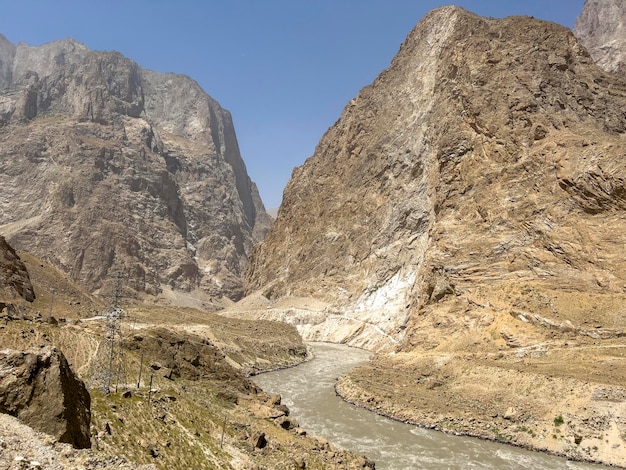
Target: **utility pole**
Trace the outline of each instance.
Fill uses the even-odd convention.
[[[48,323],[51,323],[52,320],[50,319],[52,318],[54,301],[55,291],[54,289],[51,289],[51,298],[49,306]]]
[[[141,378],[143,366],[143,352],[141,355],[140,363],[139,374],[137,384],[137,389],[139,389],[140,388]]]

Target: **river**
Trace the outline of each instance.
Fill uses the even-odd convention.
[[[376,462],[376,470],[439,469],[577,469],[600,469],[608,467],[569,461],[562,458],[479,439],[453,436],[391,420],[347,403],[335,395],[334,386],[336,379],[354,367],[367,361],[369,352],[340,345],[312,342],[311,347],[315,356],[313,360],[293,368],[263,374],[252,378],[267,393],[281,393],[284,404],[290,408],[292,416],[311,434],[323,436],[337,446],[366,456]]]

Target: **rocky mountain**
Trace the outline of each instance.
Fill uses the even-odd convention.
[[[527,17],[484,19],[457,7],[444,7],[427,14],[409,35],[388,69],[347,105],[338,121],[324,134],[313,156],[292,174],[275,224],[254,253],[246,279],[248,292],[267,298],[267,309],[240,314],[292,321],[307,338],[345,342],[381,351],[371,364],[359,368],[337,387],[341,394],[355,403],[402,420],[450,432],[473,435],[564,454],[573,458],[625,465],[626,457],[617,434],[625,429],[623,388],[626,318],[623,314],[626,286],[626,151],[626,82],[619,75],[602,71],[568,28]]]
[[[574,26],[574,33],[588,50],[597,64],[605,70],[616,72],[624,72],[626,65],[626,4],[620,0],[586,0],[583,9]]]
[[[361,329],[368,338],[375,331],[362,325],[373,323],[383,333],[401,339],[408,323],[427,307],[450,295],[460,295],[482,284],[496,290],[509,283],[537,282],[547,287],[622,292],[626,267],[622,257],[622,212],[624,208],[624,183],[623,134],[626,128],[624,110],[626,90],[624,82],[599,70],[568,29],[528,18],[510,18],[498,21],[484,20],[455,7],[430,13],[408,37],[390,67],[348,104],[337,123],[324,135],[313,157],[295,171],[286,189],[276,223],[254,255],[247,278],[248,291],[263,289],[268,298],[293,295],[323,298],[346,314],[331,317],[344,326],[344,338]]]
[[[60,442],[66,442],[77,448],[91,448],[90,436],[91,400],[86,387],[71,368],[62,352],[55,348],[38,348],[27,351],[19,351],[8,349],[0,350],[0,412],[14,416],[35,429],[52,435]]]
[[[151,294],[174,291],[203,292],[206,300],[223,296],[239,298],[244,268],[254,243],[260,240],[271,223],[240,155],[231,115],[188,77],[148,71],[116,52],[95,52],[70,38],[36,47],[20,43],[16,47],[0,35],[0,230],[17,248],[26,249],[50,261],[92,291],[99,291],[115,271],[125,273],[129,290]]]

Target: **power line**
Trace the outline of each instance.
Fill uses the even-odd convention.
[[[121,286],[122,274],[118,272],[115,275],[115,281],[111,296],[109,307],[105,315],[106,323],[103,333],[103,337],[99,344],[94,362],[92,378],[94,386],[98,388],[105,394],[109,394],[114,383],[117,391],[117,386],[120,382],[125,383],[125,369],[120,351],[122,339],[122,322],[126,315],[123,309],[119,307],[119,300],[121,297]]]

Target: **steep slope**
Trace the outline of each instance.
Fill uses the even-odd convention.
[[[456,8],[444,8],[426,16],[409,36],[390,67],[347,106],[338,122],[325,134],[312,157],[292,175],[275,225],[256,251],[247,276],[248,292],[261,288],[271,298],[294,295],[323,298],[351,316],[374,322],[387,333],[401,337],[409,318],[448,295],[465,293],[479,285],[537,282],[547,288],[622,293],[626,271],[623,258],[624,152],[626,86],[614,76],[602,73],[566,28],[528,18],[510,18],[498,21],[485,20]]]
[[[0,236],[0,299],[2,304],[2,308],[11,301],[20,298],[32,303],[35,299],[35,295],[30,277],[27,268],[15,251],[6,241],[4,237]]]
[[[247,276],[247,290],[267,298],[264,311],[242,308],[238,315],[285,319],[295,324],[306,337],[347,343],[380,350],[373,362],[350,373],[336,388],[343,396],[360,405],[406,421],[454,433],[469,434],[578,458],[625,466],[626,401],[623,386],[626,375],[625,317],[626,261],[623,256],[626,239],[626,83],[619,75],[602,71],[567,28],[530,18],[485,19],[451,6],[430,12],[411,32],[389,68],[355,98],[321,140],[313,157],[294,172],[274,226],[256,249]]]
[[[217,300],[223,295],[239,298],[243,273],[252,245],[261,239],[271,222],[249,177],[239,151],[230,114],[188,77],[145,71],[134,62],[114,52],[95,52],[69,38],[37,47],[20,44],[14,47],[4,37],[0,38],[0,185],[3,195],[0,201],[0,231],[18,248],[27,249],[53,263],[92,291],[99,291],[115,271],[127,274],[129,291],[152,294],[174,289],[190,292],[200,289]]]
[[[586,0],[581,13],[577,19],[573,29],[574,33],[588,50],[597,64],[605,70],[615,72],[624,72],[626,65],[626,4],[620,0]]]
[[[203,311],[172,306],[137,304],[125,309],[130,318],[121,324],[121,340],[115,354],[120,366],[115,374],[116,391],[108,395],[101,394],[98,354],[99,344],[107,329],[107,322],[100,317],[85,319],[86,314],[101,313],[106,307],[90,313],[94,299],[46,263],[26,254],[24,258],[37,294],[37,300],[22,309],[24,320],[2,316],[0,343],[3,348],[44,351],[43,346],[55,347],[63,351],[73,370],[91,387],[92,409],[92,449],[70,450],[49,435],[38,445],[36,433],[0,414],[0,438],[3,442],[0,457],[0,468],[14,468],[20,459],[39,461],[43,468],[134,468],[220,468],[312,468],[337,469],[374,467],[367,459],[336,448],[325,440],[307,434],[275,396],[264,394],[244,374],[293,365],[306,359],[309,351],[294,327],[283,323],[235,320]],[[8,398],[13,401],[24,398],[15,387],[17,381],[9,375],[7,383],[13,391]],[[58,321],[45,321],[50,310]]]

